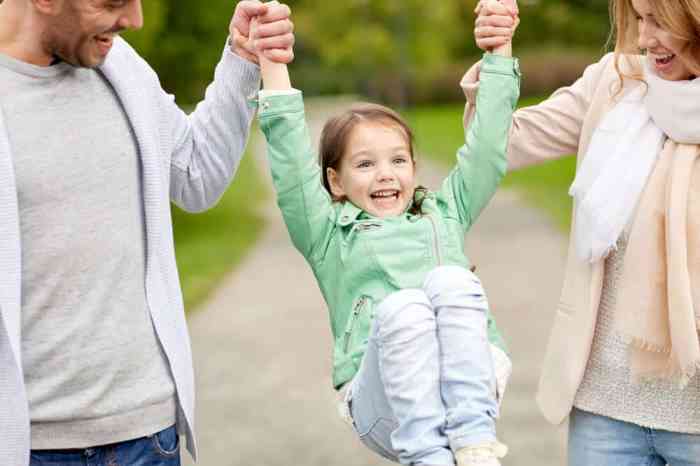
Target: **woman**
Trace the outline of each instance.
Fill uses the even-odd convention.
[[[698,318],[700,307],[700,100],[700,14],[700,0],[613,0],[611,6],[616,32],[616,50],[588,68],[572,86],[559,90],[543,103],[515,112],[509,144],[509,166],[518,168],[578,153],[577,174],[570,191],[574,199],[574,213],[563,289],[545,359],[537,400],[547,420],[559,424],[569,416],[569,466],[700,465],[700,378],[696,372],[699,363]],[[479,47],[487,49],[507,41],[507,11],[491,4],[479,8],[475,33]],[[468,100],[474,101],[479,70],[473,67],[463,81],[470,89]]]

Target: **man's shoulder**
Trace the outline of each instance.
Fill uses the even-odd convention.
[[[117,84],[118,88],[123,86],[130,87],[135,86],[160,89],[160,82],[156,73],[150,66],[127,41],[117,36],[103,64],[100,66],[100,70],[113,85]]]
[[[150,75],[155,76],[155,73],[150,66],[127,41],[120,37],[116,37],[112,47],[104,62],[100,67],[105,73],[111,76],[119,76],[125,73],[140,75]]]

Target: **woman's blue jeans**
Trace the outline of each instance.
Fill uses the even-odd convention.
[[[64,450],[31,450],[30,466],[181,466],[180,458],[179,437],[174,426],[150,436],[103,446],[84,449]]]
[[[497,388],[491,351],[487,336],[487,301],[481,284],[477,277],[466,269],[455,266],[442,266],[429,273],[422,288],[401,290],[385,298],[377,307],[367,349],[359,370],[350,387],[349,397],[354,426],[366,446],[390,460],[413,465],[454,465],[453,451],[463,447],[496,440],[495,420],[498,414]]]
[[[700,466],[700,435],[688,434],[652,429],[587,412],[574,408],[570,416],[569,425],[568,466],[666,466]]]

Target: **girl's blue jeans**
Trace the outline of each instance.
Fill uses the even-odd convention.
[[[571,413],[569,423],[568,464],[574,466],[700,466],[700,435],[686,434],[642,427],[638,425],[587,412],[574,408]]]
[[[177,427],[173,426],[162,431],[146,437],[93,448],[69,450],[31,450],[30,466],[181,466],[180,458],[179,437],[176,431]]]
[[[497,388],[491,351],[487,336],[487,301],[481,283],[475,275],[462,267],[444,266],[431,271],[421,289],[406,289],[391,294],[377,306],[366,352],[358,372],[351,384],[348,396],[354,427],[365,445],[386,458],[403,464],[420,465],[453,465],[455,461],[453,451],[463,447],[496,440],[495,420],[498,414]]]

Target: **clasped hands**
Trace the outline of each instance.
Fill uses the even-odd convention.
[[[257,64],[259,54],[274,62],[289,64],[294,58],[293,47],[295,40],[293,23],[290,18],[291,10],[287,5],[275,2],[265,3],[258,0],[243,0],[238,3],[229,27],[232,51],[243,58]],[[476,16],[474,35],[477,46],[483,50],[491,50],[510,42],[519,23],[519,12],[516,0],[480,0],[475,10]],[[254,18],[257,22],[254,41],[250,39],[251,25]]]
[[[520,22],[519,15],[519,11],[516,0],[480,0],[474,12],[477,16],[475,23],[474,35],[477,46],[484,51],[489,51],[506,44],[510,42]]]
[[[290,63],[294,57],[293,46],[295,41],[294,26],[290,18],[291,10],[287,5],[275,2],[265,3],[255,0],[243,0],[238,3],[229,27],[231,42],[231,50],[242,58],[254,63],[259,64],[258,53],[271,61],[279,63]],[[255,40],[250,40],[252,21],[255,20]]]

